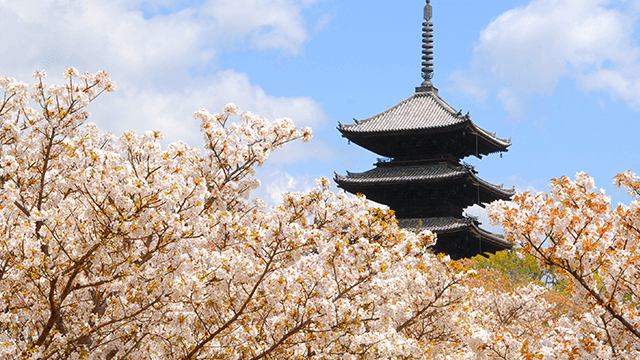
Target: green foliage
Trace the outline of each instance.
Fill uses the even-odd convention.
[[[528,254],[518,253],[518,249],[511,249],[490,254],[486,257],[480,255],[470,259],[469,267],[478,270],[494,270],[506,277],[512,285],[521,285],[532,281],[540,283],[559,292],[564,292],[566,287],[566,281],[550,269],[541,268],[534,257]]]

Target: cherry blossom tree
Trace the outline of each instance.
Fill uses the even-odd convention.
[[[574,353],[577,357],[590,355],[602,358],[637,358],[640,354],[640,238],[640,182],[635,174],[629,171],[615,177],[614,184],[627,190],[633,199],[630,205],[611,206],[610,199],[603,190],[596,190],[593,179],[583,173],[578,173],[574,182],[565,176],[552,180],[550,193],[526,193],[516,196],[512,204],[497,202],[490,207],[490,214],[493,220],[502,225],[510,239],[522,247],[522,251],[535,257],[541,266],[562,273],[570,282],[570,298],[582,311],[568,314],[560,325],[552,332],[549,340],[555,347],[556,352]]]
[[[204,142],[202,150],[180,142],[161,147],[162,134],[151,131],[141,135],[128,131],[117,137],[88,122],[87,106],[104,92],[114,91],[115,85],[104,72],[80,75],[76,69],[67,69],[63,86],[46,85],[44,71],[35,72],[36,85],[30,86],[11,78],[1,77],[0,126],[0,359],[428,359],[638,358],[638,238],[640,230],[640,181],[630,171],[615,178],[635,198],[631,205],[612,208],[603,192],[595,191],[592,179],[580,173],[574,183],[566,178],[553,181],[551,194],[521,194],[511,204],[499,202],[489,207],[492,219],[503,224],[508,237],[523,248],[505,257],[514,265],[518,256],[534,256],[542,271],[560,276],[567,285],[560,291],[540,282],[540,276],[507,276],[500,266],[474,266],[429,252],[436,239],[430,232],[412,233],[399,228],[392,212],[369,207],[365,197],[330,192],[327,179],[318,179],[317,188],[306,193],[286,193],[280,205],[268,208],[250,192],[260,186],[254,171],[278,148],[296,139],[309,140],[311,129],[297,129],[289,118],[271,122],[229,104],[218,114],[199,109],[193,117],[200,122]]]
[[[297,129],[289,119],[269,121],[228,104],[220,115],[201,110],[194,115],[201,122],[205,148],[199,149],[178,142],[161,149],[159,132],[107,134],[88,122],[87,105],[102,93],[115,90],[115,85],[104,72],[80,75],[74,68],[64,72],[68,82],[61,86],[46,85],[44,71],[35,72],[36,84],[32,87],[11,78],[0,78],[4,96],[0,104],[0,354],[0,358],[37,359],[167,359],[380,358],[447,356],[453,352],[473,354],[451,322],[452,316],[470,296],[464,283],[471,273],[443,256],[432,255],[427,249],[436,238],[430,232],[415,234],[399,229],[391,213],[369,208],[365,198],[330,193],[328,180],[319,179],[318,188],[308,193],[287,193],[281,205],[267,209],[262,201],[250,197],[251,191],[260,185],[253,175],[272,151],[295,139],[309,140],[311,129]]]

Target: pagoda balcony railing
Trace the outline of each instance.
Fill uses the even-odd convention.
[[[441,163],[445,162],[450,163],[456,165],[460,165],[458,158],[450,154],[432,154],[424,156],[426,155],[410,156],[412,157],[406,156],[394,158],[388,157],[378,157],[375,166],[408,165],[415,165],[433,163]]]

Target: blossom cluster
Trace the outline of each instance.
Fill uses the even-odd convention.
[[[593,179],[584,173],[578,173],[574,182],[565,176],[552,180],[550,193],[526,193],[516,196],[513,205],[498,201],[489,207],[490,215],[495,222],[501,224],[510,239],[522,247],[522,251],[535,257],[541,266],[555,269],[570,281],[570,298],[581,311],[563,316],[562,332],[555,334],[555,351],[562,349],[586,356],[595,354],[601,358],[637,358],[640,354],[640,258],[640,183],[637,176],[630,171],[615,177],[614,184],[625,188],[634,198],[629,206],[621,204],[614,208],[603,190],[596,189]]]
[[[411,355],[420,357],[439,341],[428,334],[443,332],[438,328],[416,330],[432,320],[445,324],[441,309],[462,299],[465,289],[453,285],[463,282],[466,273],[451,268],[449,258],[432,255],[425,249],[435,240],[432,233],[415,234],[399,229],[390,213],[369,209],[366,199],[331,193],[327,179],[318,180],[318,188],[308,193],[287,193],[281,205],[267,210],[261,201],[250,199],[250,191],[259,185],[253,174],[273,150],[295,139],[309,140],[311,129],[297,129],[288,118],[272,122],[228,104],[219,115],[200,110],[194,116],[201,121],[206,148],[199,150],[178,142],[161,149],[159,132],[136,133],[129,130],[118,137],[99,131],[95,125],[84,122],[89,115],[85,107],[104,91],[112,91],[115,86],[104,73],[79,75],[75,69],[66,70],[67,85],[50,87],[43,82],[44,72],[35,72],[37,82],[29,93],[27,85],[6,78],[2,84],[6,96],[2,107],[0,207],[0,353],[2,358],[163,359],[295,357],[328,358],[386,358]],[[33,100],[41,107],[38,113],[27,106]]]
[[[430,232],[413,233],[399,228],[392,212],[369,207],[366,198],[331,192],[328,180],[319,178],[316,189],[303,193],[285,193],[281,204],[267,209],[263,201],[251,198],[251,191],[260,185],[254,171],[278,148],[295,139],[309,140],[312,130],[296,128],[290,119],[270,121],[229,104],[217,115],[203,109],[196,112],[205,141],[202,151],[180,142],[161,147],[162,134],[152,131],[139,135],[129,130],[118,136],[100,131],[88,118],[86,107],[102,93],[115,90],[115,85],[104,72],[80,75],[76,69],[67,69],[64,86],[45,85],[43,71],[36,72],[34,87],[10,78],[0,78],[4,95],[0,107],[0,359],[389,359],[634,358],[638,356],[638,230],[640,226],[640,183],[633,173],[620,174],[615,180],[636,198],[632,204],[612,209],[605,194],[594,190],[592,179],[580,173],[575,183],[563,177],[553,182],[551,195],[520,194],[513,204],[497,203],[489,208],[494,220],[503,224],[509,238],[538,259],[541,265],[559,267],[573,282],[564,295],[536,282],[496,287],[499,279],[429,250],[437,238]]]

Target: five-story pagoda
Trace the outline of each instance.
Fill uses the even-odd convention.
[[[500,236],[481,229],[476,218],[463,215],[463,209],[474,204],[482,205],[498,199],[508,200],[513,196],[514,190],[491,184],[478,178],[473,167],[459,163],[463,158],[473,155],[479,158],[492,153],[507,151],[511,140],[502,139],[484,130],[471,121],[469,114],[463,115],[445,102],[439,95],[431,80],[433,73],[433,25],[431,21],[431,6],[427,0],[423,29],[422,74],[424,81],[412,96],[392,108],[365,120],[356,120],[354,124],[339,124],[338,128],[342,135],[354,143],[388,159],[377,162],[374,169],[361,173],[347,173],[347,176],[336,175],[335,180],[338,186],[351,193],[362,193],[375,202],[387,205],[394,210],[401,226],[416,231],[428,229],[438,234],[438,239],[434,251],[449,254],[454,259],[463,258],[510,248],[512,244],[506,241]]]

